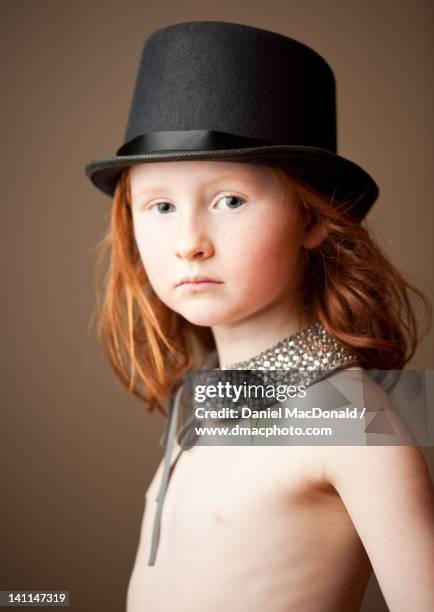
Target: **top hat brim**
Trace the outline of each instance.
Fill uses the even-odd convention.
[[[141,163],[180,161],[211,161],[231,161],[266,165],[282,169],[289,174],[306,182],[319,191],[341,202],[348,203],[351,215],[359,221],[365,216],[380,194],[378,186],[371,176],[357,164],[337,154],[321,148],[298,145],[270,145],[232,149],[177,151],[164,151],[131,155],[116,156],[109,158],[91,160],[85,167],[86,174],[97,188],[109,196],[114,197],[116,185],[123,170],[131,166]]]

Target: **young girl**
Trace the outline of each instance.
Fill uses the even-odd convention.
[[[331,611],[358,610],[373,567],[390,610],[431,610],[434,602],[432,575],[434,544],[432,483],[423,457],[416,445],[382,446],[225,445],[182,447],[178,419],[180,404],[186,403],[185,376],[197,369],[281,371],[302,376],[312,362],[327,380],[345,384],[345,373],[357,374],[369,369],[400,370],[410,361],[421,338],[410,297],[418,295],[431,317],[430,303],[388,260],[361,222],[379,193],[374,181],[359,166],[335,154],[334,87],[332,73],[322,57],[295,40],[265,30],[223,22],[195,22],[170,26],[154,33],[145,43],[124,144],[115,158],[90,162],[86,171],[97,187],[114,198],[111,228],[104,242],[112,248],[99,332],[115,371],[129,391],[166,415],[163,398],[170,398],[169,418],[164,437],[166,453],[148,489],[139,546],[128,589],[127,611]],[[312,389],[320,383],[317,379],[306,382]]]

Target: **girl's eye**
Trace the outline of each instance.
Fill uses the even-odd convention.
[[[158,202],[150,206],[150,209],[157,207],[158,211],[163,214],[167,213],[168,212],[167,207],[173,206],[172,205],[172,204],[167,202],[161,201],[162,202]]]
[[[245,201],[241,198],[237,196],[225,196],[218,201],[220,202],[226,200],[230,201],[228,205],[230,210],[232,210],[241,206],[237,205],[237,201],[239,202],[243,202]]]

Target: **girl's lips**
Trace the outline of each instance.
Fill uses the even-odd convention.
[[[218,283],[222,282],[218,280],[211,277],[207,277],[206,275],[192,275],[190,276],[186,276],[182,278],[178,281],[177,286],[181,285],[182,284],[193,283],[210,282]]]

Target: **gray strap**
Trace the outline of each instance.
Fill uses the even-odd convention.
[[[162,446],[166,447],[168,435],[168,431],[170,423],[170,418],[171,412],[173,408],[174,398],[175,389],[172,387],[170,393],[169,412],[169,416],[163,433],[160,439],[159,444],[161,446]]]
[[[183,384],[178,388],[171,406],[171,411],[167,431],[167,438],[162,477],[159,492],[157,498],[157,508],[155,513],[151,545],[151,550],[148,565],[154,565],[159,541],[161,516],[162,514],[163,505],[169,479],[170,463],[175,440],[175,433],[178,417],[180,400],[183,389]],[[179,457],[179,453],[175,463]]]
[[[182,445],[177,456],[170,467],[170,462],[175,440],[175,432],[178,420],[179,406],[184,386],[182,383],[172,398],[170,405],[170,415],[164,432],[160,440],[160,446],[166,446],[165,450],[163,470],[159,491],[156,499],[157,505],[153,527],[150,556],[148,561],[148,565],[154,565],[155,563],[159,540],[161,519],[164,501],[169,481],[178,460],[181,455],[183,450]],[[217,351],[213,350],[204,360],[201,365],[200,369],[205,369],[211,365],[215,365],[218,361]]]

